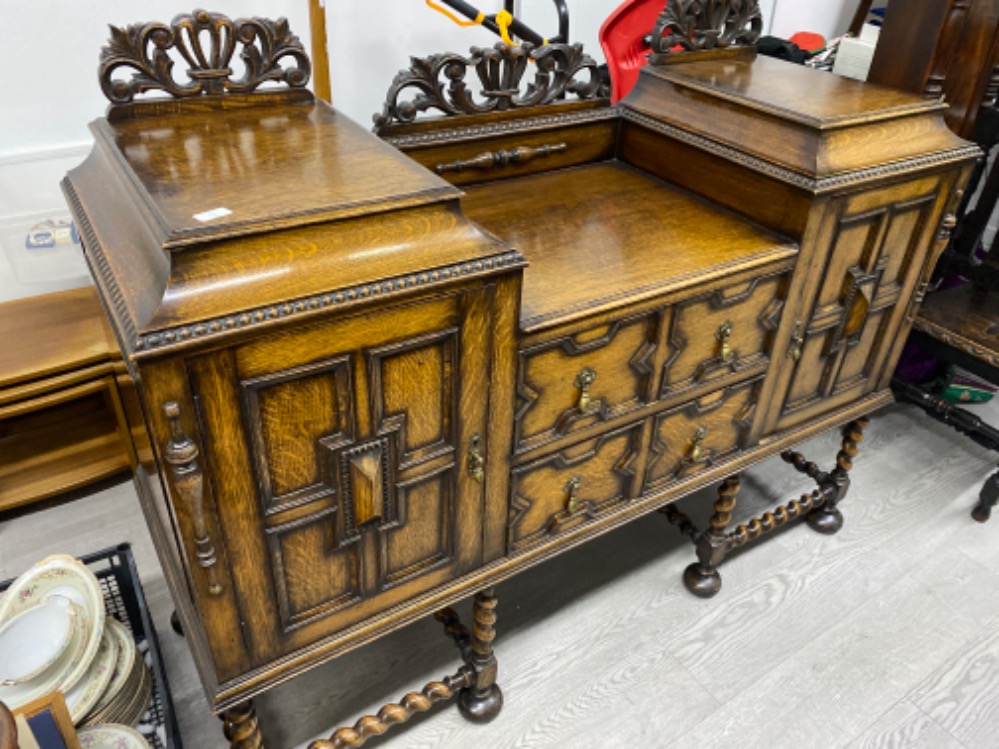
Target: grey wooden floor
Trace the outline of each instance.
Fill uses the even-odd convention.
[[[853,490],[843,506],[847,524],[836,537],[823,537],[800,525],[731,559],[723,568],[723,592],[709,602],[688,595],[678,578],[693,556],[689,544],[658,515],[644,518],[500,585],[497,648],[506,703],[497,721],[484,727],[467,724],[452,705],[443,707],[368,745],[375,747],[605,747],[750,748],[901,747],[993,749],[999,745],[999,521],[979,526],[968,514],[982,482],[994,467],[990,454],[910,407],[893,406],[876,415],[855,466]],[[125,540],[132,542],[164,650],[186,748],[225,747],[217,722],[209,714],[185,644],[169,630],[170,601],[130,484],[116,482],[88,495],[0,522],[0,577],[9,577],[54,550],[79,554]],[[457,668],[456,652],[428,619],[322,667],[257,701],[270,749],[294,748]],[[737,517],[746,517],[808,488],[801,478],[775,459],[746,474]],[[807,444],[806,455],[824,465],[831,464],[839,436],[831,432]],[[690,515],[705,518],[714,496],[704,491],[680,504]],[[981,407],[993,418],[999,417],[999,405]]]

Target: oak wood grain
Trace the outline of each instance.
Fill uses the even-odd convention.
[[[531,263],[525,274],[520,326],[526,333],[560,324],[609,308],[616,308],[716,277],[720,272],[731,273],[792,255],[795,245],[625,164],[608,162],[468,188],[461,205],[469,217],[519,248]],[[555,226],[572,226],[573,232],[554,231]],[[700,230],[711,225],[710,233]]]

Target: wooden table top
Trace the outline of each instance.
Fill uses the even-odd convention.
[[[0,304],[0,339],[3,343],[3,352],[0,356],[0,389],[107,360],[113,345],[105,320],[105,313],[92,286],[27,298]]]
[[[99,136],[111,142],[122,156],[127,172],[165,232],[164,246],[171,247],[234,232],[253,233],[281,227],[315,223],[457,197],[455,189],[323,102],[296,102],[281,99],[275,104],[226,108],[221,104],[208,112],[204,102],[166,104],[155,118],[148,116],[110,122],[99,120],[92,127]]]
[[[462,203],[465,214],[521,251],[530,263],[525,272],[520,325],[527,332],[656,295],[789,256],[795,253],[797,245],[669,184],[616,160],[469,187]]]
[[[918,328],[930,335],[950,343],[946,336],[955,336],[970,344],[981,352],[977,357],[985,361],[999,361],[999,294],[975,290],[971,283],[928,295],[920,310]]]

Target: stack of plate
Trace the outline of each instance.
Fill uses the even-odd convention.
[[[90,570],[76,559],[65,555],[55,555],[42,560],[14,582],[0,600],[0,700],[15,709],[56,690],[63,691],[71,718],[76,725],[114,722],[135,726],[147,709],[152,691],[152,677],[128,629],[117,621],[106,616],[100,584]]]

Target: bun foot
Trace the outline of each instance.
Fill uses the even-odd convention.
[[[844,522],[842,513],[836,508],[829,510],[823,507],[807,515],[806,520],[810,527],[817,532],[827,535],[832,535],[838,532],[842,527]]]
[[[972,510],[971,515],[973,519],[981,523],[985,523],[990,519],[992,508],[992,506],[987,504],[979,504]]]
[[[693,563],[684,570],[683,581],[689,591],[700,598],[711,598],[719,592],[721,587],[721,577],[719,572],[715,569],[706,572],[699,563]]]
[[[466,719],[478,723],[486,723],[494,719],[499,713],[503,705],[503,696],[499,685],[493,684],[485,691],[485,696],[481,697],[476,695],[476,690],[470,688],[461,690],[458,702],[459,708]]]
[[[184,632],[177,612],[175,609],[171,614],[170,619],[170,623],[171,627],[175,633],[181,636],[184,636]]]

